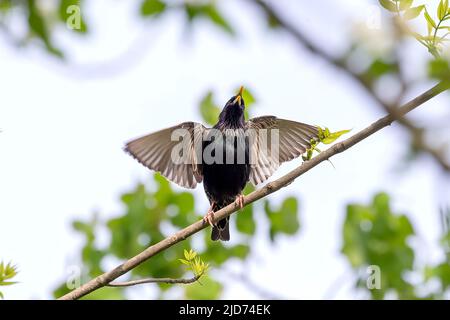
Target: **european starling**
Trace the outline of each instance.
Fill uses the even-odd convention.
[[[146,167],[159,172],[169,180],[183,187],[195,188],[197,184],[203,181],[204,189],[211,206],[203,220],[212,226],[211,240],[229,240],[229,216],[213,224],[214,212],[234,202],[243,208],[243,198],[242,191],[249,180],[255,186],[267,180],[282,163],[293,159],[301,155],[310,147],[312,139],[318,139],[318,127],[289,120],[279,119],[274,116],[262,116],[245,121],[244,116],[245,103],[242,96],[243,86],[236,95],[230,98],[221,112],[217,123],[211,129],[194,122],[186,122],[142,137],[131,141],[126,144],[125,150]]]

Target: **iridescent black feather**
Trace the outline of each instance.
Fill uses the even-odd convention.
[[[215,212],[235,201],[237,196],[241,194],[249,178],[250,171],[249,158],[249,149],[248,140],[245,136],[244,101],[237,102],[236,97],[232,97],[227,103],[220,114],[218,122],[213,128],[222,131],[222,137],[218,139],[210,137],[203,142],[203,151],[209,144],[215,144],[214,149],[215,147],[222,148],[223,152],[221,161],[208,164],[207,153],[203,153],[204,158],[202,163],[204,190],[211,204],[213,204],[213,211]],[[212,228],[211,240],[229,240],[229,217],[221,220]],[[231,163],[227,163],[227,156],[231,151],[233,155]],[[244,161],[238,156],[243,154],[245,155]],[[213,151],[211,156],[215,156]],[[228,155],[229,160],[232,155]]]

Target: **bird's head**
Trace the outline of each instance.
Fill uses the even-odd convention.
[[[226,124],[230,126],[238,126],[243,125],[245,121],[244,117],[245,103],[243,97],[242,98],[244,88],[241,86],[238,93],[232,97],[228,100],[219,116],[219,123]]]

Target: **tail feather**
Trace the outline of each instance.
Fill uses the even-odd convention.
[[[219,223],[217,223],[212,229],[211,238],[211,240],[215,241],[218,240],[226,241],[230,240],[229,225],[229,217],[227,217],[217,222]]]

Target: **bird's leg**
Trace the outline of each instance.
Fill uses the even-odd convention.
[[[204,216],[203,220],[204,222],[208,222],[213,228],[214,225],[213,221],[214,219],[214,213],[213,208],[215,204],[215,202],[212,202],[209,209],[208,208],[208,213]]]
[[[235,202],[239,205],[239,206],[241,210],[244,206],[244,196],[243,194],[239,194],[236,198]]]

